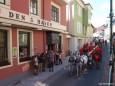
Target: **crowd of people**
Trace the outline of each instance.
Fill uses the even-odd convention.
[[[63,63],[62,60],[62,51],[55,51],[55,52],[51,50],[47,51],[46,51],[40,54],[40,53],[35,54],[37,55],[32,56],[32,62],[34,70],[34,74],[36,75],[40,72],[42,72],[46,70],[46,68],[49,68],[49,71],[52,72],[54,71],[54,65],[58,65]],[[86,43],[79,49],[79,54],[82,55],[86,55],[90,54],[92,57],[92,58],[96,63],[96,68],[99,69],[99,64],[102,60],[102,48],[103,44],[106,45],[107,43],[106,41],[105,44],[103,40],[102,42],[100,41],[97,42],[96,40],[95,45],[91,42],[90,44]]]
[[[39,75],[37,74],[46,70],[46,68],[49,68],[50,73],[51,72],[55,71],[53,70],[54,66],[54,65],[58,65],[63,63],[62,60],[62,51],[56,51],[54,52],[52,50],[46,51],[40,54],[40,53],[35,54],[37,55],[32,56],[32,62],[34,70],[34,74],[37,75]]]
[[[94,46],[93,43],[87,44],[89,43],[84,44],[83,47],[82,46],[79,50],[80,55],[86,55],[90,54],[91,55],[94,62],[96,62],[96,68],[99,69],[99,65],[102,60],[102,43],[98,42],[96,42]]]

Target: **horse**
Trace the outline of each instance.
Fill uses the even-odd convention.
[[[83,65],[79,62],[82,62],[79,57],[78,53],[74,52],[76,53],[74,53],[70,56],[68,61],[69,63],[69,72],[72,77],[73,73],[76,73],[77,77],[78,77],[80,71],[79,71],[81,67],[79,66]]]
[[[74,54],[70,56],[68,61],[69,63],[69,71],[70,75],[73,75],[74,71],[76,73],[76,77],[79,77],[77,76],[84,74],[82,73],[86,73],[88,67],[92,66],[92,57],[88,55],[80,55],[79,53],[75,53],[77,54]],[[90,65],[89,66],[89,64],[90,64]]]
[[[69,69],[71,76],[72,74],[75,70],[76,74],[76,77],[78,77],[78,76],[86,73],[87,71],[87,69],[91,69],[93,67],[94,63],[94,58],[93,60],[91,53],[96,49],[94,48],[93,50],[85,54],[81,55],[80,56],[79,52],[72,53],[74,54],[69,57],[73,56],[71,57],[73,57],[73,61],[71,62],[69,62]]]
[[[87,66],[88,61],[88,57],[85,55],[79,55],[78,58],[79,59],[78,66],[79,69],[77,71],[77,76],[76,77],[78,77],[80,75],[82,75],[82,73],[85,73]]]
[[[74,70],[75,62],[75,56],[73,55],[72,54],[69,58],[68,63],[69,61],[69,72],[71,76]]]
[[[79,55],[77,56],[78,60],[78,66],[77,64],[78,68],[77,73],[77,78],[80,74],[81,76],[84,72],[84,75],[89,67],[89,69],[92,68],[93,62],[92,56],[90,54],[84,55],[86,54],[82,55]]]

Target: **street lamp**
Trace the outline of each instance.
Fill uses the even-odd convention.
[[[113,48],[112,37],[113,29],[112,25],[113,21],[113,10],[112,6],[113,8],[113,4],[112,0],[110,0],[110,15],[109,13],[110,19],[110,60],[109,65],[110,65],[109,78],[109,83],[113,83],[113,73],[114,71],[113,72],[114,68],[113,55]],[[110,84],[108,85],[110,86]]]
[[[110,18],[110,49],[112,52],[112,37],[113,27],[112,26],[113,14],[112,1],[113,0],[110,0],[110,16],[109,14]]]

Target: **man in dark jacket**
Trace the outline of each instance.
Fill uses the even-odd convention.
[[[40,57],[40,53],[37,53],[38,60],[39,60],[38,64],[38,68],[39,72],[42,72],[42,66],[43,60],[41,56]]]

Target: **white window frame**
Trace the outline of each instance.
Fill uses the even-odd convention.
[[[37,0],[30,0],[32,2],[34,1],[35,4],[34,4],[34,8],[33,8],[33,3],[32,4],[30,3],[30,13],[34,15],[37,15],[38,12],[37,11],[38,11],[38,1]],[[31,5],[32,5],[32,8]],[[31,9],[33,9],[31,10]],[[36,3],[35,2],[36,2]],[[36,6],[35,6],[36,5]],[[36,7],[36,8],[35,7]]]
[[[37,14],[34,14],[30,13],[30,0],[29,1],[29,15],[39,18],[41,18],[41,0],[37,0]]]
[[[90,27],[87,27],[87,36],[90,36],[90,31],[91,33],[90,28]]]
[[[88,11],[88,24],[91,24],[91,18],[92,16],[91,11]]]
[[[77,22],[77,31],[78,33],[82,33],[82,23],[81,22]]]
[[[21,31],[25,32],[29,32],[30,34],[30,41],[31,39],[30,44],[30,56],[34,55],[33,40],[33,31],[29,30],[18,29],[17,32],[17,46],[18,50],[17,48],[18,60],[18,65],[23,64],[30,62],[31,61],[27,61],[21,62],[19,60],[20,57],[19,56],[19,32]]]
[[[75,7],[73,3],[71,7],[72,9],[72,17],[74,20],[74,7]]]
[[[12,29],[11,28],[5,27],[0,26],[0,29],[7,30],[7,48],[8,54],[7,52],[8,56],[8,61],[12,63],[9,65],[4,66],[0,67],[0,69],[7,68],[7,67],[11,67],[13,65],[12,52]]]
[[[59,23],[61,22],[61,7],[56,4],[53,2],[51,2],[51,7],[52,5],[59,9],[59,22],[56,23]],[[55,22],[54,20],[53,22]],[[52,19],[51,18],[51,20],[52,20]]]
[[[83,30],[82,29],[82,23],[80,23],[80,32],[81,34]]]
[[[10,9],[10,4],[11,0],[5,0],[5,3],[0,3],[0,7],[1,7],[5,8]]]
[[[78,12],[77,10],[79,16],[82,16],[82,8],[78,3],[77,8]]]

